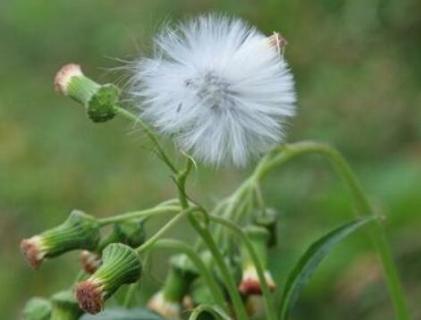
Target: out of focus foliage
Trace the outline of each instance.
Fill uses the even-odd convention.
[[[421,92],[421,2],[417,0],[317,0],[313,1],[273,0],[148,0],[141,1],[61,0],[50,1],[3,0],[0,4],[0,243],[0,308],[3,319],[16,319],[24,302],[32,296],[47,296],[64,288],[74,277],[78,267],[77,254],[47,263],[36,274],[27,267],[19,255],[18,245],[21,238],[62,221],[73,207],[101,216],[151,205],[175,194],[168,173],[147,149],[146,141],[139,130],[120,120],[100,125],[91,124],[77,105],[53,93],[51,81],[55,71],[66,62],[79,62],[88,73],[103,81],[116,81],[124,85],[126,78],[123,71],[115,71],[137,56],[150,50],[151,36],[162,23],[212,11],[242,16],[266,32],[280,31],[289,41],[286,54],[296,78],[299,98],[299,114],[291,125],[289,140],[315,139],[331,143],[338,147],[352,163],[378,207],[387,217],[386,221],[393,250],[401,270],[414,318],[420,318],[421,276]],[[268,202],[282,212],[279,247],[272,254],[272,269],[280,281],[309,241],[350,216],[352,207],[346,192],[319,157],[311,157],[288,166],[270,177],[265,187]],[[294,319],[390,319],[391,309],[375,258],[365,237],[357,237],[346,242],[327,260],[299,303]],[[228,194],[245,177],[245,172],[199,168],[189,186],[195,197],[211,206],[216,197]],[[162,255],[151,259],[156,280],[143,285],[150,291],[159,284]],[[159,221],[149,226],[152,231]]]

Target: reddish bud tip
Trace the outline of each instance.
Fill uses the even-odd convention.
[[[56,74],[54,81],[54,87],[56,91],[65,95],[67,95],[67,91],[68,85],[72,77],[77,76],[82,76],[83,74],[80,65],[74,64],[67,64],[62,67]]]
[[[76,294],[76,298],[78,302],[81,309],[91,314],[94,314],[98,313],[102,310],[104,302],[103,296],[100,284],[94,281],[88,279],[88,280],[78,283],[75,290]]]
[[[248,268],[243,274],[242,280],[238,288],[240,292],[244,295],[258,295],[262,294],[261,285],[255,269],[253,268]],[[276,286],[269,271],[265,271],[264,275],[266,283],[272,292],[276,287]]]
[[[34,236],[34,237],[27,239],[22,240],[20,246],[21,250],[25,257],[28,262],[32,268],[37,269],[41,264],[43,260],[44,256],[44,254],[41,249],[40,238],[39,236]]]

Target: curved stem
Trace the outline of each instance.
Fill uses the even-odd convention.
[[[222,308],[226,309],[226,305],[225,301],[224,296],[218,284],[204,263],[198,255],[191,247],[184,243],[178,240],[162,239],[154,243],[154,248],[165,248],[174,249],[178,251],[183,252],[192,262],[196,267],[203,278],[207,284],[215,299],[215,302]]]
[[[264,298],[266,310],[266,319],[272,320],[276,319],[276,313],[275,309],[273,305],[272,297],[264,275],[265,270],[264,270],[257,253],[250,241],[246,235],[239,226],[229,220],[216,216],[209,216],[210,220],[223,226],[229,229],[243,241],[251,258],[256,269],[259,280]]]
[[[337,173],[343,180],[349,188],[355,201],[356,207],[359,215],[366,215],[375,214],[361,185],[348,164],[339,152],[327,145],[313,142],[300,142],[293,144],[285,145],[276,150],[277,154],[272,153],[267,156],[256,169],[252,177],[256,182],[265,177],[272,168],[285,164],[288,161],[298,156],[310,153],[316,153],[324,156],[331,162]],[[387,284],[396,315],[397,319],[402,320],[409,320],[410,316],[407,307],[398,273],[389,248],[386,237],[384,227],[378,218],[376,223],[372,225],[370,233],[382,263]]]
[[[125,213],[118,215],[101,219],[100,218],[99,222],[101,226],[105,226],[111,224],[133,219],[147,217],[158,214],[173,212],[177,212],[181,209],[180,208],[179,206],[158,206],[156,207],[144,210]]]
[[[173,173],[177,173],[177,169],[171,161],[162,147],[158,139],[154,133],[146,124],[142,119],[133,114],[127,110],[117,106],[114,107],[114,108],[117,114],[118,114],[136,123],[140,124],[140,125],[145,132],[148,137],[152,142],[155,146],[158,153],[162,160],[163,160]]]

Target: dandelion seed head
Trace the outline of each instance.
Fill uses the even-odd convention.
[[[140,110],[140,116],[147,120],[162,133],[171,136],[182,150],[191,154],[195,159],[212,165],[229,164],[244,166],[249,160],[257,157],[283,140],[285,123],[288,118],[294,115],[295,105],[294,81],[285,60],[271,39],[241,20],[222,16],[208,15],[199,17],[174,27],[167,26],[154,38],[154,55],[150,58],[142,58],[136,61],[130,92]]]

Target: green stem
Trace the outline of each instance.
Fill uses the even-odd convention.
[[[117,106],[114,107],[116,113],[140,125],[145,132],[148,137],[152,142],[155,146],[158,153],[162,160],[163,160],[173,173],[177,174],[177,170],[170,159],[167,155],[160,143],[158,139],[154,133],[146,124],[140,117],[138,117],[127,110]]]
[[[261,180],[274,166],[279,166],[298,156],[310,153],[316,153],[325,156],[331,163],[338,174],[348,186],[354,199],[359,215],[366,215],[375,214],[360,184],[349,165],[339,152],[327,145],[313,142],[300,142],[293,144],[285,145],[278,150],[278,154],[274,156],[272,153],[265,159],[261,163],[256,169],[253,175],[253,179],[257,181]],[[403,291],[397,270],[391,254],[385,233],[384,227],[378,218],[376,223],[372,225],[370,233],[382,263],[387,284],[396,315],[397,319],[402,320],[407,320],[411,319],[407,306]]]
[[[143,244],[136,249],[136,250],[139,254],[144,252],[148,250],[153,247],[153,246],[159,239],[161,237],[171,228],[175,225],[186,215],[198,209],[195,207],[191,207],[191,208],[184,210],[179,213],[168,222],[158,231]]]
[[[225,310],[226,306],[224,296],[219,286],[206,266],[202,260],[192,248],[186,244],[180,241],[176,240],[165,239],[161,239],[155,243],[154,248],[167,248],[176,250],[185,254],[192,262],[196,267],[203,278],[207,284],[209,288],[212,293],[216,303]]]
[[[266,319],[271,320],[276,319],[276,312],[273,303],[271,293],[266,281],[264,273],[265,271],[259,258],[259,256],[247,236],[239,226],[229,220],[216,216],[210,216],[209,219],[214,222],[219,224],[229,229],[241,239],[244,243],[256,269],[259,280],[264,298],[266,310]]]
[[[243,304],[235,282],[234,278],[225,262],[223,257],[216,244],[209,231],[206,227],[201,226],[194,216],[190,212],[189,216],[189,220],[191,224],[202,239],[210,251],[219,269],[225,285],[230,296],[232,301],[233,306],[239,320],[248,319],[247,313]]]
[[[201,238],[210,251],[219,269],[227,290],[231,298],[233,306],[239,320],[246,320],[248,317],[240,295],[237,289],[235,281],[226,264],[223,257],[207,227],[208,226],[202,226],[193,214],[195,212],[191,210],[188,214],[189,221],[190,223]],[[192,167],[192,163],[191,159],[188,159],[186,169],[176,177],[180,202],[185,211],[188,208],[189,204],[185,190],[185,186],[188,175],[190,172]],[[199,210],[207,216],[209,215],[202,209]]]
[[[158,206],[156,207],[139,211],[135,211],[122,214],[110,217],[104,218],[99,220],[100,225],[103,226],[128,220],[139,218],[147,217],[158,214],[173,212],[177,212],[181,209],[180,208],[179,206]]]

